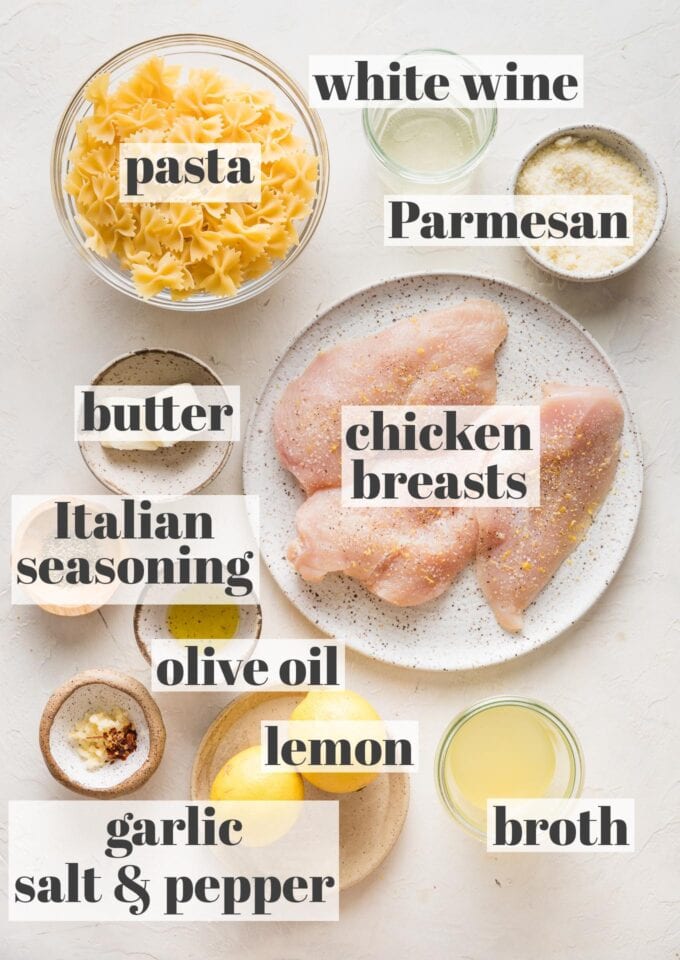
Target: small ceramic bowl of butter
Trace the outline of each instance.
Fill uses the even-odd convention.
[[[213,480],[226,464],[233,446],[230,440],[188,440],[178,437],[176,442],[156,440],[152,435],[146,435],[128,442],[79,441],[80,451],[87,466],[97,479],[116,494],[134,496],[147,494],[181,496],[196,493]],[[155,397],[156,402],[162,402],[161,394],[169,390],[176,402],[195,393],[194,388],[223,386],[219,377],[207,364],[195,357],[177,350],[144,348],[118,357],[97,373],[92,382],[94,387],[130,388],[159,385],[159,392]]]
[[[39,729],[39,741],[42,754],[49,771],[55,779],[73,791],[90,797],[111,798],[130,793],[143,786],[156,770],[163,756],[166,736],[164,723],[157,705],[145,687],[138,680],[112,670],[96,669],[77,674],[55,691],[44,708]]]
[[[561,278],[583,282],[609,279],[622,274],[643,258],[656,242],[664,225],[667,211],[667,191],[662,173],[656,162],[646,151],[627,136],[613,129],[599,125],[586,124],[558,129],[536,142],[523,157],[517,167],[511,186],[511,192],[516,195],[559,194],[620,194],[633,196],[633,235],[631,244],[624,246],[577,246],[523,245],[527,255],[541,268]]]
[[[211,645],[217,653],[223,646],[230,656],[237,651],[239,656],[249,656],[262,633],[262,612],[259,604],[229,604],[221,602],[220,588],[210,585],[193,585],[179,588],[174,603],[154,603],[154,586],[146,586],[134,611],[133,624],[135,637],[140,651],[147,662],[151,663],[151,646],[155,640],[163,643],[163,652],[171,656],[177,644],[197,643],[204,646]],[[161,596],[168,597],[166,591]]]

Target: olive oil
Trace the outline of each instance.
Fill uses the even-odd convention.
[[[168,608],[167,624],[171,636],[180,641],[207,640],[211,641],[231,639],[236,635],[239,623],[239,609],[237,605],[223,604],[173,604]]]

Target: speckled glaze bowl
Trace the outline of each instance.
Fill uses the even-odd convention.
[[[169,635],[168,622],[169,604],[156,604],[149,602],[150,587],[146,587],[134,611],[133,626],[136,641],[141,654],[147,663],[151,664],[150,645],[154,640],[167,639]],[[215,642],[227,645],[235,641],[252,641],[252,646],[247,647],[251,652],[262,631],[262,612],[259,604],[239,604],[239,623],[234,637]],[[247,644],[239,643],[239,652],[243,651]]]
[[[340,889],[345,890],[366,878],[383,862],[399,838],[408,812],[410,789],[409,775],[405,773],[382,773],[369,785],[353,793],[331,794],[320,790],[304,781],[304,800],[338,800],[340,816]],[[191,777],[191,800],[208,800],[213,780],[226,761],[239,752],[259,742],[261,720],[286,720],[306,694],[284,691],[280,692],[245,694],[237,698],[219,714],[207,730],[197,750]]]
[[[145,784],[158,767],[163,755],[166,737],[165,727],[158,707],[146,688],[136,679],[109,669],[96,669],[77,674],[55,691],[45,705],[39,726],[39,743],[44,760],[51,775],[69,789],[89,797],[112,798],[133,792]],[[94,770],[88,770],[84,762],[68,739],[70,731],[89,711],[109,710],[119,706],[127,712],[137,732],[137,749],[126,759],[113,762]]]
[[[94,476],[115,494],[136,496],[146,494],[183,496],[198,492],[211,482],[225,466],[234,445],[229,440],[181,441],[173,446],[154,450],[120,450],[103,447],[98,441],[80,441],[79,445],[84,461]],[[188,382],[194,386],[223,386],[215,371],[197,357],[176,350],[144,348],[118,357],[97,373],[92,382],[92,386],[172,385]]]
[[[515,195],[518,179],[526,163],[541,149],[563,136],[587,137],[598,140],[605,146],[617,151],[637,166],[653,185],[657,200],[657,212],[654,226],[644,245],[632,256],[616,267],[600,273],[586,273],[564,270],[545,260],[529,245],[522,245],[528,257],[542,269],[563,279],[580,282],[592,282],[609,279],[621,275],[641,260],[652,248],[661,234],[667,214],[668,201],[666,185],[660,168],[651,155],[627,135],[608,127],[595,124],[585,124],[559,128],[534,143],[522,157],[515,170],[509,190]]]

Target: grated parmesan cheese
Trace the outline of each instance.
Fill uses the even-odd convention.
[[[657,211],[657,198],[654,186],[636,165],[617,151],[595,139],[568,135],[559,138],[536,152],[523,167],[517,181],[516,194],[630,194],[633,198],[633,243],[627,247],[536,246],[532,248],[545,262],[562,270],[583,274],[598,274],[605,273],[630,259],[645,244],[653,229]]]

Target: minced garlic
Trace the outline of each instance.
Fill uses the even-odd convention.
[[[118,760],[125,760],[137,748],[137,733],[127,713],[122,708],[116,707],[109,711],[91,712],[78,722],[69,735],[77,752],[85,762],[88,769],[93,770]]]
[[[613,148],[606,146],[597,139],[565,135],[541,148],[524,164],[517,181],[516,194],[549,195],[569,194],[592,195],[624,194],[633,196],[633,244],[623,247],[601,246],[533,246],[541,259],[561,270],[583,274],[602,274],[620,265],[635,255],[647,241],[653,229],[657,212],[657,199],[654,185],[635,164]]]

